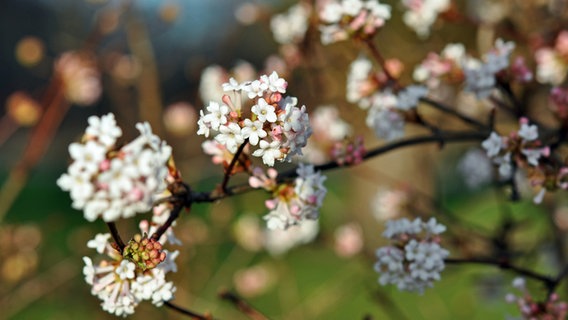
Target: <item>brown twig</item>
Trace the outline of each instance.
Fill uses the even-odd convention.
[[[125,246],[125,245],[122,239],[121,238],[115,223],[113,222],[107,222],[107,226],[118,248],[121,254]]]
[[[363,158],[365,160],[369,160],[382,154],[404,147],[429,143],[438,143],[442,142],[446,143],[457,142],[480,141],[486,139],[490,132],[472,131],[441,131],[437,133],[438,134],[418,136],[400,140],[378,147],[367,152]],[[190,196],[193,202],[200,203],[214,202],[228,197],[256,190],[246,184],[231,187],[227,187],[224,193],[220,194],[213,192],[193,192]],[[329,162],[315,166],[315,170],[326,171],[342,167],[345,167],[334,161]],[[282,181],[297,177],[296,169],[292,169],[284,172],[279,175],[279,180]]]
[[[239,310],[248,317],[253,320],[268,320],[268,318],[260,312],[254,308],[248,303],[234,293],[227,291],[221,291],[218,297],[231,303]]]
[[[153,240],[158,240],[167,230],[177,218],[178,218],[182,208],[184,208],[180,205],[175,205],[173,209],[170,212],[170,214],[166,222],[161,226],[152,234],[151,238],[155,239]],[[191,207],[187,207],[189,211],[189,209]]]
[[[187,309],[183,308],[168,301],[164,301],[164,305],[173,310],[184,315],[186,315],[196,320],[213,320],[212,316],[208,314],[202,315]]]
[[[225,194],[227,191],[227,186],[230,178],[232,174],[233,169],[238,161],[238,160],[244,149],[248,143],[249,139],[245,139],[245,141],[240,145],[232,159],[228,167],[226,168],[223,180],[221,185],[221,189]]]
[[[495,266],[501,269],[510,270],[516,273],[525,277],[533,279],[541,282],[549,289],[554,288],[557,284],[556,278],[537,273],[531,270],[526,269],[513,265],[506,260],[502,260],[491,258],[473,258],[463,259],[450,258],[443,260],[448,264],[475,264],[488,265]]]
[[[465,123],[476,127],[485,130],[487,130],[491,127],[473,118],[467,116],[461,113],[442,103],[434,100],[427,97],[421,97],[420,101],[425,103],[436,109],[445,113],[453,116],[459,119]]]
[[[379,63],[383,71],[387,77],[389,81],[396,85],[398,84],[398,80],[391,74],[386,65],[386,61],[374,43],[372,38],[370,38],[363,41],[371,53],[371,54],[377,63]]]

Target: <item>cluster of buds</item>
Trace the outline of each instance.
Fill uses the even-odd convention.
[[[142,235],[137,234],[129,242],[123,250],[123,257],[126,259],[135,263],[138,269],[143,271],[154,268],[160,263],[164,261],[166,257],[166,253],[162,249],[161,243],[152,238],[148,238],[147,234]]]
[[[397,220],[389,220],[383,233],[384,237],[391,240],[391,245],[379,248],[376,253],[378,260],[373,268],[380,274],[379,281],[381,285],[394,284],[399,290],[412,291],[422,293],[427,288],[433,286],[433,282],[441,279],[440,274],[445,267],[444,260],[450,253],[441,247],[439,235],[447,229],[444,225],[437,223],[435,217],[424,223],[419,217],[412,221],[404,218]]]
[[[559,296],[555,293],[550,294],[545,302],[539,302],[534,300],[527,288],[524,278],[518,277],[513,280],[513,287],[522,292],[518,296],[512,293],[507,294],[505,298],[508,303],[517,304],[522,315],[523,319],[530,320],[536,319],[547,320],[565,319],[568,314],[568,306],[567,302],[559,301]]]
[[[225,94],[222,99],[223,103],[210,102],[205,111],[201,110],[201,116],[198,122],[199,126],[198,134],[207,137],[214,135],[214,141],[222,146],[232,155],[236,154],[239,147],[246,143],[256,148],[251,155],[261,158],[266,165],[273,166],[275,161],[290,160],[293,155],[301,155],[301,148],[305,146],[308,138],[311,134],[311,129],[307,112],[305,106],[297,107],[297,98],[283,95],[286,91],[287,82],[281,78],[274,72],[269,76],[263,75],[257,80],[250,82],[239,83],[232,77],[228,83],[223,84],[223,90],[233,92],[233,98]],[[248,102],[252,103],[251,109],[242,107]]]
[[[378,0],[341,0],[340,2],[334,1],[327,2],[320,13],[320,18],[323,25],[320,26],[321,36],[321,40],[323,44],[328,44],[348,39],[350,37],[362,39],[367,39],[372,38],[375,34],[391,17],[391,7],[385,4],[381,4]]]
[[[110,243],[110,234],[98,234],[94,239],[89,241],[87,246],[107,255],[96,264],[90,257],[82,257],[85,264],[83,271],[85,280],[91,287],[91,293],[101,300],[102,309],[112,314],[125,317],[133,313],[140,302],[148,300],[157,306],[163,305],[164,301],[171,300],[176,289],[172,282],[167,282],[165,278],[166,273],[178,271],[174,260],[179,253],[178,251],[170,252],[163,250],[160,243],[137,235],[128,245],[121,254],[115,243]]]
[[[127,218],[150,210],[158,194],[166,190],[167,185],[166,180],[169,172],[168,163],[172,151],[171,147],[153,133],[148,123],[139,123],[135,126],[140,132],[140,136],[122,147],[118,147],[117,140],[122,134],[122,130],[116,125],[115,116],[111,113],[101,117],[92,116],[88,119],[89,125],[80,143],[72,143],[69,147],[69,152],[73,160],[66,173],[61,176],[57,182],[58,186],[65,191],[69,191],[73,202],[72,206],[76,209],[83,209],[86,220],[93,221],[100,216],[107,222],[116,220],[121,217]]]
[[[358,164],[362,162],[366,151],[364,145],[364,141],[362,136],[358,136],[353,141],[347,140],[340,142],[339,141],[334,144],[331,153],[333,159],[340,165],[354,165]]]
[[[317,220],[319,217],[319,209],[328,190],[322,185],[326,178],[319,171],[315,172],[313,166],[300,164],[297,170],[298,177],[292,182],[288,183],[279,183],[276,181],[277,173],[274,169],[268,169],[268,177],[261,168],[253,168],[253,174],[249,179],[249,184],[254,188],[262,188],[272,193],[275,198],[265,201],[266,207],[271,211],[263,217],[267,222],[268,229],[286,229],[291,226],[299,224],[305,220]]]

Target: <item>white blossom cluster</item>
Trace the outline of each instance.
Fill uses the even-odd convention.
[[[439,54],[433,52],[429,53],[426,59],[416,67],[413,73],[413,79],[418,82],[426,84],[431,90],[436,88],[440,85],[442,77],[451,82],[456,82],[461,81],[463,76],[462,65],[475,64],[475,59],[467,54],[464,45],[460,43],[448,43]]]
[[[403,113],[415,107],[418,103],[420,99],[428,94],[428,87],[421,85],[410,85],[395,93],[388,89],[381,90],[378,86],[376,80],[377,74],[373,72],[373,65],[367,58],[359,57],[351,64],[348,76],[347,83],[346,97],[349,102],[357,103],[360,108],[368,111],[366,119],[366,124],[375,131],[376,136],[387,140],[392,140],[404,136],[404,125],[405,125]]]
[[[317,220],[319,217],[319,208],[321,207],[326,194],[327,190],[323,184],[326,178],[319,171],[315,173],[313,165],[308,165],[300,164],[297,169],[297,177],[293,183],[289,183],[277,184],[276,179],[277,173],[273,170],[268,170],[268,176],[265,175],[260,168],[253,170],[253,175],[249,180],[249,184],[254,188],[263,188],[269,191],[273,192],[274,198],[266,201],[265,203],[270,212],[263,217],[267,222],[268,229],[286,229],[291,226],[299,224],[303,221],[308,220]]]
[[[523,166],[524,163],[534,167],[539,166],[539,159],[544,156],[545,157],[549,155],[549,147],[540,147],[538,128],[536,125],[529,125],[527,118],[521,118],[520,123],[520,129],[512,134],[508,137],[500,136],[497,132],[492,132],[488,138],[482,142],[482,146],[485,150],[487,155],[498,167],[499,174],[501,178],[506,179],[511,177],[513,164],[512,161],[516,161],[517,165]],[[544,193],[535,198],[535,202],[540,202],[538,198],[542,197]]]
[[[388,221],[383,236],[391,240],[392,244],[388,246],[379,248],[376,253],[378,260],[373,268],[380,274],[379,281],[381,285],[394,284],[400,290],[423,293],[425,289],[433,286],[433,282],[441,279],[440,274],[445,267],[444,259],[449,256],[449,252],[440,246],[440,240],[439,235],[446,230],[445,226],[437,222],[435,218],[431,218],[428,222],[423,222],[419,217],[412,221],[405,218],[401,219]]]
[[[451,2],[448,0],[402,0],[403,6],[407,9],[403,16],[404,23],[415,31],[422,39],[430,35],[430,28],[437,18],[439,14],[445,11],[449,8]]]
[[[326,3],[320,13],[320,19],[323,24],[320,28],[321,34],[321,40],[323,44],[328,44],[348,39],[351,36],[357,35],[364,38],[370,37],[376,33],[378,29],[382,27],[391,17],[391,7],[376,0],[347,0],[335,1],[333,0]]]
[[[312,134],[306,107],[297,107],[297,98],[289,96],[283,97],[288,83],[274,71],[270,76],[263,75],[257,80],[249,82],[239,83],[232,77],[228,83],[223,83],[223,89],[233,93],[233,99],[227,95],[223,96],[222,103],[210,102],[205,111],[201,111],[198,134],[207,137],[214,136],[215,141],[225,147],[231,154],[235,154],[240,146],[248,139],[249,144],[255,147],[252,155],[261,158],[266,165],[273,166],[275,161],[291,160],[292,155],[301,155],[301,148],[305,146],[308,138]],[[244,109],[243,106],[248,102],[252,103],[252,107]],[[249,99],[242,102],[243,94]]]
[[[171,300],[176,289],[173,283],[165,280],[165,275],[171,271],[176,272],[177,268],[175,260],[180,251],[169,252],[165,249],[166,259],[156,267],[145,271],[136,268],[136,264],[126,259],[109,244],[110,234],[98,234],[94,239],[88,242],[87,246],[95,249],[99,253],[106,253],[110,260],[102,260],[96,264],[88,257],[82,257],[85,264],[83,271],[86,282],[92,286],[91,293],[101,300],[102,309],[112,314],[125,317],[135,312],[135,307],[142,301],[151,301],[155,306],[160,306],[166,301]]]
[[[555,46],[553,47],[542,47],[535,52],[535,60],[537,64],[536,73],[536,79],[541,83],[545,84],[560,85],[566,78],[568,71],[568,30],[563,30],[557,35]]]
[[[532,74],[526,67],[523,59],[517,59],[515,63],[510,67],[510,56],[516,45],[512,42],[506,42],[501,39],[497,39],[494,44],[494,48],[484,55],[482,59],[477,59],[467,54],[465,48],[462,44],[448,44],[444,49],[440,55],[431,52],[422,63],[415,68],[413,76],[416,81],[427,84],[430,89],[438,88],[443,80],[452,83],[461,83],[465,78],[464,90],[475,94],[478,99],[485,99],[492,93],[497,83],[496,79],[496,75],[500,72],[509,68],[512,77],[518,81],[530,81]]]
[[[111,113],[101,117],[91,116],[88,120],[89,125],[86,130],[81,143],[72,143],[69,147],[69,152],[73,161],[66,172],[58,179],[57,184],[62,190],[70,192],[73,208],[83,210],[85,219],[92,221],[99,217],[108,222],[123,218],[133,217],[136,213],[146,212],[150,210],[157,194],[165,190],[168,170],[166,165],[173,149],[153,133],[148,123],[139,123],[135,126],[141,132],[137,138],[118,149],[116,144],[117,140],[122,134],[122,130],[116,125],[115,116]]]
[[[463,66],[466,80],[464,91],[474,92],[479,99],[485,99],[491,94],[496,84],[496,80],[495,75],[500,71],[506,69],[509,65],[509,58],[516,45],[512,42],[505,42],[501,39],[497,39],[493,50],[484,55],[483,61]]]
[[[301,3],[297,3],[288,9],[287,13],[278,14],[273,17],[270,22],[271,29],[275,40],[281,44],[295,44],[302,41],[308,28],[308,22],[311,11],[311,9],[308,5]]]

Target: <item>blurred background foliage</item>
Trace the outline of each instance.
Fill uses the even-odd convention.
[[[265,59],[279,50],[269,30],[269,16],[286,9],[294,1],[186,0],[139,0],[135,1],[91,0],[3,0],[0,7],[0,99],[6,107],[0,126],[0,180],[3,184],[0,209],[0,319],[109,319],[82,278],[82,256],[94,254],[85,244],[97,233],[107,232],[103,222],[87,223],[79,212],[71,208],[69,197],[54,184],[68,164],[67,145],[80,138],[89,115],[114,112],[127,137],[134,137],[134,122],[146,119],[174,149],[174,158],[186,181],[196,190],[213,190],[223,174],[201,151],[202,138],[195,135],[196,114],[204,104],[197,93],[202,70],[213,63],[231,69],[240,59],[250,62],[257,70],[263,69]],[[409,197],[404,206],[410,215],[435,216],[449,225],[448,241],[452,255],[460,255],[463,248],[483,253],[487,244],[472,237],[466,246],[460,234],[473,229],[492,237],[505,216],[521,222],[512,234],[519,247],[534,253],[518,261],[544,272],[554,272],[555,253],[543,243],[550,239],[550,212],[556,208],[536,207],[529,201],[507,203],[505,195],[488,186],[471,190],[455,168],[463,152],[473,145],[462,144],[441,149],[436,144],[393,152],[353,168],[328,172],[328,194],[321,212],[320,231],[315,240],[279,255],[271,255],[254,242],[241,239],[243,216],[253,229],[261,225],[266,196],[261,190],[211,204],[195,205],[191,213],[180,218],[175,232],[185,244],[177,261],[179,270],[172,278],[177,286],[175,303],[200,312],[210,312],[218,319],[246,319],[240,312],[216,297],[220,289],[233,289],[272,319],[396,319],[498,319],[517,312],[503,301],[513,275],[485,266],[447,266],[441,282],[421,296],[378,285],[373,267],[375,248],[381,244],[382,223],[374,217],[389,198],[381,200],[378,191],[400,190]],[[371,147],[380,144],[364,125],[364,112],[344,101],[347,65],[357,56],[360,48],[347,43],[324,47],[317,40],[309,46],[308,61],[287,78],[290,92],[311,110],[320,105],[334,104]],[[24,162],[36,122],[52,83],[54,61],[64,52],[87,47],[92,50],[102,81],[102,94],[92,106],[82,107],[73,102],[70,109],[61,108],[61,124],[56,121],[54,135],[41,141],[46,153]],[[403,25],[394,3],[394,18],[375,40],[385,56],[404,60],[409,71],[429,51],[439,51],[447,42],[462,42],[474,50],[481,32],[474,24],[458,23],[435,31],[427,41],[421,41]],[[345,254],[338,243],[337,229],[349,223],[364,242],[355,255]],[[23,92],[41,105],[20,111],[26,116],[16,125],[8,119],[15,92]],[[184,318],[171,310],[142,303],[132,319]],[[132,235],[142,215],[134,221],[119,221],[121,234]],[[182,113],[171,113],[172,105],[182,102]],[[476,5],[457,1],[461,10]],[[236,176],[233,183],[247,181]]]

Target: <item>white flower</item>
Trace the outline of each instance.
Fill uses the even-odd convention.
[[[330,2],[325,6],[323,10],[320,14],[320,18],[324,21],[330,23],[335,23],[339,22],[340,19],[343,14],[343,8],[341,4],[334,2]]]
[[[241,129],[239,125],[233,122],[231,122],[226,125],[220,126],[219,131],[220,132],[215,138],[215,140],[226,147],[231,153],[235,154],[239,146],[244,142],[244,138],[241,133]]]
[[[275,140],[269,143],[265,140],[260,140],[259,145],[260,149],[258,149],[253,152],[253,156],[262,157],[264,163],[269,166],[274,166],[275,159],[281,159],[283,155],[280,149],[280,142]]]
[[[450,4],[450,0],[427,0],[419,1],[403,0],[402,4],[409,10],[404,13],[403,19],[406,25],[413,29],[419,36],[423,38],[429,35],[431,26],[436,20],[438,15],[447,9]]]
[[[116,273],[120,278],[121,280],[132,279],[135,277],[134,271],[136,267],[135,264],[127,260],[122,260],[120,264],[116,269]]]
[[[404,136],[404,132],[405,122],[402,116],[398,112],[394,111],[376,108],[371,108],[368,113],[366,119],[367,125],[373,129],[377,137],[382,138],[388,141],[391,141]]]
[[[87,119],[89,125],[85,131],[86,134],[90,136],[95,137],[100,143],[106,147],[110,147],[116,143],[116,139],[122,135],[122,130],[116,125],[116,121],[114,118],[114,114],[110,113],[101,117],[92,116]]]
[[[521,137],[524,141],[529,142],[538,139],[538,127],[535,125],[529,125],[526,123],[522,123],[520,128],[518,132],[519,137]]]
[[[543,156],[547,156],[549,152],[548,153],[548,148],[543,148],[541,149],[522,149],[521,152],[526,158],[528,163],[533,166],[538,166],[540,157]]]
[[[241,132],[244,138],[249,140],[250,144],[254,146],[258,144],[260,139],[266,137],[267,135],[266,131],[263,128],[263,123],[260,121],[253,121],[249,119],[244,119],[244,126]]]
[[[434,217],[432,217],[427,222],[422,225],[425,232],[429,234],[435,235],[440,234],[446,231],[446,226],[442,224],[438,223]]]
[[[502,137],[495,132],[492,132],[488,138],[482,142],[482,146],[486,151],[488,157],[492,158],[499,154],[499,153],[503,147],[503,142]]]
[[[222,84],[223,91],[237,91],[241,90],[241,86],[239,82],[235,79],[232,76],[229,80],[229,82],[225,83]]]
[[[250,100],[256,97],[262,97],[265,92],[268,88],[268,84],[264,82],[262,82],[258,80],[253,81],[242,85],[241,89],[246,92]]]
[[[107,150],[104,146],[95,141],[91,140],[84,144],[78,143],[71,143],[68,148],[71,158],[75,161],[75,165],[79,166],[82,170],[89,174],[93,174],[97,172],[102,161],[105,159]]]
[[[100,255],[104,252],[107,247],[108,241],[109,240],[111,236],[108,232],[104,234],[97,234],[94,239],[88,241],[87,246],[89,248],[94,248]]]
[[[402,91],[398,92],[397,99],[397,108],[403,110],[408,110],[414,107],[419,103],[419,99],[427,95],[428,91],[427,87],[420,85],[412,85],[405,88]]]
[[[274,70],[269,76],[263,75],[261,76],[260,81],[267,84],[268,86],[268,90],[269,90],[274,93],[278,92],[281,93],[285,93],[286,91],[287,85],[288,85],[285,79],[279,77],[278,73]]]
[[[222,125],[226,124],[228,120],[227,117],[230,111],[229,107],[225,105],[214,102],[210,102],[206,109],[207,109],[208,113],[204,117],[204,122],[209,123],[214,130],[219,130],[218,128]]]
[[[484,99],[490,96],[496,84],[495,75],[493,68],[489,65],[485,64],[474,66],[465,66],[463,69],[466,79],[465,87],[464,90],[470,92],[475,93],[478,99]]]
[[[300,3],[298,3],[289,8],[286,13],[273,16],[270,22],[271,29],[275,40],[281,44],[287,44],[298,43],[303,39],[308,27],[308,21],[310,13],[309,7]]]
[[[391,15],[391,10],[390,6],[380,3],[376,0],[371,0],[364,2],[360,0],[342,0],[340,3],[336,1],[330,1],[326,2],[320,13],[320,17],[324,25],[320,26],[321,40],[323,44],[327,44],[347,39],[350,35],[357,34],[361,34],[365,36],[372,36],[378,29],[384,25],[386,20],[390,19]]]
[[[258,120],[262,122],[266,122],[267,121],[272,123],[276,122],[277,118],[274,106],[270,105],[262,98],[260,98],[257,103],[251,109],[252,112],[257,116]]]

